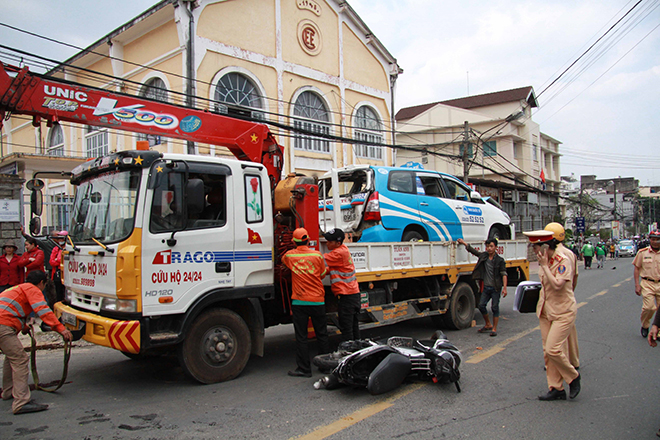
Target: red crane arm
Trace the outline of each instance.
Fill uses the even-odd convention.
[[[273,189],[279,181],[283,164],[283,150],[265,124],[242,120],[205,111],[87,86],[30,72],[27,67],[21,68],[0,63],[0,128],[6,114],[19,114],[33,116],[35,125],[43,118],[50,124],[57,121],[63,121],[186,140],[226,147],[240,160],[260,163],[267,167]],[[8,72],[16,73],[12,77]]]

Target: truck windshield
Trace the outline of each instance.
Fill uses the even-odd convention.
[[[93,243],[92,238],[104,243],[121,241],[129,236],[133,229],[135,210],[140,179],[140,170],[129,170],[131,171],[110,172],[95,176],[80,183],[76,192],[70,229],[69,229],[72,240],[77,244],[84,243]]]

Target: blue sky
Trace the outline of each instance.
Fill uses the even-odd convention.
[[[398,61],[404,72],[398,82],[396,108],[465,96],[469,94],[478,94],[531,85],[538,93],[636,2],[601,0],[546,1],[540,0],[445,1],[429,0],[349,0],[350,4]],[[532,116],[543,132],[563,142],[562,174],[595,174],[600,178],[631,176],[638,178],[641,185],[660,184],[660,159],[655,159],[660,96],[660,29],[655,29],[660,23],[659,0],[643,0],[635,10],[640,12],[624,28],[626,32],[595,53],[592,65],[581,67],[576,77],[568,76],[539,96],[540,107]],[[155,4],[153,0],[114,0],[109,2],[26,0],[16,1],[0,0],[1,22],[80,46],[86,46]],[[0,27],[0,40],[3,44],[63,61],[75,51]]]

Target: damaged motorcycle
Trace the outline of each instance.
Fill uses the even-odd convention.
[[[364,387],[373,395],[383,394],[396,388],[406,380],[424,380],[436,383],[454,383],[458,392],[460,392],[460,366],[462,359],[460,352],[446,337],[442,332],[437,332],[433,340],[419,340],[408,337],[390,337],[385,344],[368,340],[348,341],[340,344],[338,352],[316,356],[312,362],[322,371],[332,370],[332,373],[315,383],[316,388],[335,389],[342,384],[357,387]]]

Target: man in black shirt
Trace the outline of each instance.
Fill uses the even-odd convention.
[[[473,248],[462,239],[458,239],[457,243],[465,246],[469,252],[478,257],[477,263],[472,274],[473,279],[483,281],[483,288],[478,307],[483,316],[485,324],[478,332],[481,333],[490,333],[490,336],[497,336],[497,329],[499,318],[499,307],[500,295],[505,298],[507,294],[507,284],[508,280],[505,260],[497,254],[497,239],[486,239],[486,252],[480,252]],[[492,300],[491,309],[493,316],[493,324],[491,325],[486,305]]]

